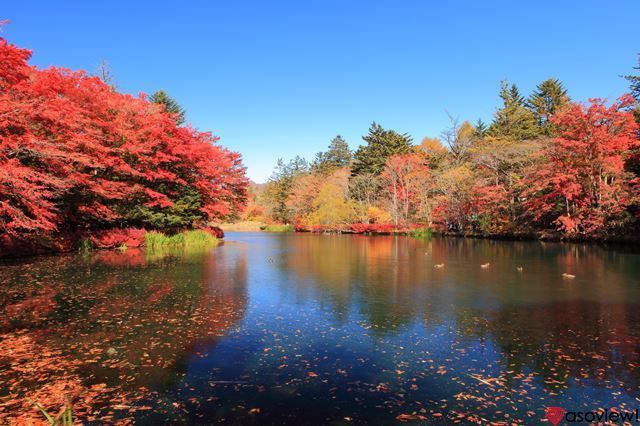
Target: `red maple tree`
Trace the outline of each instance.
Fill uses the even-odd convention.
[[[14,46],[0,37],[0,234],[15,240],[40,241],[63,233],[131,226],[155,227],[157,223],[192,225],[194,221],[221,218],[240,209],[245,204],[247,181],[240,155],[217,145],[218,138],[187,126],[178,126],[172,116],[142,95],[137,97],[117,92],[98,78],[82,72],[59,68],[38,69],[29,65],[30,51]],[[160,221],[170,211],[173,221]]]
[[[406,225],[413,214],[421,208],[421,198],[426,194],[431,183],[431,176],[428,168],[423,162],[422,158],[417,154],[401,154],[389,157],[381,175],[382,183],[386,188],[388,197],[389,208],[396,226],[400,224]]]
[[[636,137],[637,127],[632,114],[627,108],[633,100],[628,96],[624,96],[610,106],[600,99],[592,99],[588,105],[572,104],[551,119],[558,130],[558,135],[542,153],[546,161],[540,164],[526,179],[524,194],[527,198],[525,206],[535,220],[552,222],[563,235],[597,237],[600,232],[621,227],[629,218],[628,207],[631,203],[633,195],[629,177],[624,166],[626,154],[639,143]]]

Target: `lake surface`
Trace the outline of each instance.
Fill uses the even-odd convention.
[[[25,396],[54,408],[65,394],[73,399],[74,413],[90,424],[132,419],[139,424],[184,423],[327,424],[366,423],[386,424],[400,420],[452,423],[499,421],[532,424],[543,420],[546,406],[560,406],[571,412],[603,409],[634,410],[640,406],[640,254],[626,249],[607,249],[592,245],[452,239],[423,240],[390,236],[230,233],[223,244],[206,250],[189,249],[150,253],[138,250],[44,257],[0,264],[0,423],[29,411]],[[575,275],[574,279],[563,278],[563,272]]]

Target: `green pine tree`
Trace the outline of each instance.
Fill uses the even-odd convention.
[[[510,85],[504,80],[501,87],[500,96],[503,101],[503,106],[495,112],[494,121],[488,129],[487,135],[497,138],[512,140],[528,140],[538,138],[542,133],[541,129],[537,122],[533,112],[526,107],[525,102],[516,85]]]
[[[165,111],[169,113],[174,114],[175,120],[178,125],[181,125],[185,123],[185,117],[186,111],[180,106],[176,100],[171,97],[163,90],[158,90],[150,97],[150,101],[154,103],[164,105],[165,107]]]
[[[630,85],[631,95],[640,103],[640,75],[628,75],[624,77],[629,81]],[[640,70],[640,53],[638,56],[638,65],[639,66],[632,68],[636,70]]]
[[[629,81],[630,85],[630,91],[631,95],[635,98],[636,102],[634,113],[637,122],[640,123],[640,75],[628,75],[624,77]],[[640,53],[638,56],[638,65],[639,66],[632,68],[636,70],[640,70]]]
[[[312,170],[326,173],[336,169],[348,166],[352,158],[352,154],[346,141],[338,134],[330,143],[327,151],[318,153],[312,165]]]
[[[374,122],[371,126],[368,134],[362,138],[368,144],[359,146],[354,155],[354,160],[352,170],[352,176],[368,173],[376,175],[381,173],[389,156],[397,154],[403,154],[412,152],[414,148],[412,144],[412,138],[406,133],[400,134],[392,130],[386,130],[381,126]]]
[[[560,81],[552,78],[544,81],[538,85],[527,101],[527,105],[533,113],[538,125],[542,130],[545,135],[550,136],[553,132],[549,118],[558,110],[569,102],[569,98],[566,90]]]
[[[636,101],[635,103],[634,114],[636,122],[640,124],[640,75],[628,75],[624,77],[630,82],[630,92]],[[640,176],[640,149],[635,148],[631,156],[630,154],[627,161],[627,169],[631,171],[636,176]],[[640,70],[640,55],[638,55],[638,66],[633,68],[636,70]],[[640,129],[637,137],[640,139]]]
[[[199,221],[204,220],[204,215],[201,210],[202,200],[200,193],[194,188],[190,186],[181,186],[163,183],[157,186],[156,190],[165,193],[171,193],[169,198],[173,204],[169,207],[162,208],[157,206],[151,207],[143,203],[122,204],[116,208],[124,220],[128,223],[152,229],[162,229],[173,230],[192,226]]]
[[[486,125],[482,119],[478,119],[474,127],[474,136],[479,139],[480,139],[486,136],[488,130]]]

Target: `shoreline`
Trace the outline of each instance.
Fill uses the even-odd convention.
[[[433,238],[455,238],[500,241],[544,242],[555,243],[584,244],[606,247],[611,246],[640,248],[640,237],[595,239],[581,238],[562,238],[557,235],[544,234],[538,235],[530,233],[516,234],[468,234],[432,231],[432,237],[412,237],[428,239]],[[410,229],[384,231],[371,231],[357,232],[352,229],[332,230],[311,230],[298,228],[293,231],[269,231],[262,229],[266,225],[254,226],[241,226],[235,227],[231,224],[220,224],[217,228],[223,231],[222,237],[217,237],[219,243],[223,242],[224,232],[257,232],[270,234],[278,233],[337,234],[373,236],[410,236]],[[48,250],[36,251],[14,255],[5,255],[0,252],[0,262],[33,258],[38,257],[72,254],[82,250],[74,246],[73,248],[61,250]],[[89,251],[112,251],[122,250],[119,245],[107,247],[94,247]],[[126,248],[152,248],[142,244]]]
[[[433,237],[448,237],[491,240],[500,241],[534,241],[568,243],[582,243],[600,245],[612,244],[619,245],[638,245],[640,248],[640,236],[625,236],[627,237],[616,236],[601,238],[576,237],[576,238],[563,237],[559,234],[550,232],[497,234],[465,233],[447,232],[432,230]],[[358,232],[350,228],[338,229],[308,229],[299,227],[295,227],[295,233],[338,234],[369,235],[373,236],[380,235],[409,235],[411,229],[396,229],[381,231],[373,231],[369,230]],[[243,223],[237,224],[219,224],[218,226],[225,231],[234,232],[272,232],[261,229],[268,225],[264,223],[258,222],[249,222],[254,225],[248,227]]]
[[[169,247],[190,246],[205,243],[216,242],[217,245],[224,240],[224,231],[217,227],[186,229],[179,232],[165,234],[161,231],[132,228],[102,230],[91,233],[85,234],[72,240],[62,240],[46,245],[29,244],[25,242],[5,241],[4,246],[0,246],[0,262],[7,260],[22,259],[44,256],[68,254],[98,251],[116,251],[125,252],[129,249],[135,249],[139,248],[150,249],[162,247]]]

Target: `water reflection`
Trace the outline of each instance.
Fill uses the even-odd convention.
[[[26,396],[56,410],[67,396],[73,399],[75,414],[90,420],[99,412],[103,421],[109,419],[111,414],[102,412],[114,406],[126,407],[128,412],[136,412],[133,403],[172,386],[185,371],[187,360],[197,346],[211,346],[243,317],[247,301],[246,286],[247,265],[242,250],[227,250],[217,247],[212,249],[174,250],[100,252],[89,255],[53,257],[3,266],[0,275],[0,312],[2,320],[0,324],[0,381],[6,383],[0,396],[6,403],[4,413],[29,412],[24,402]]]
[[[638,369],[640,365],[640,256],[634,252],[583,245],[451,239],[420,240],[411,238],[326,235],[282,235],[251,233],[228,235],[229,242],[210,251],[152,253],[141,251],[97,253],[91,256],[51,257],[1,267],[0,379],[9,383],[0,403],[28,395],[42,399],[66,393],[78,394],[79,414],[104,422],[132,417],[140,423],[209,423],[213,419],[235,423],[388,423],[401,420],[485,423],[489,421],[536,423],[543,418],[546,405],[588,410],[600,408],[636,409],[640,396]],[[0,412],[0,416],[18,408],[17,402]],[[577,275],[573,280],[562,279],[563,272]]]
[[[281,290],[296,293],[301,299],[314,298],[335,316],[336,328],[357,320],[364,330],[371,329],[371,338],[389,345],[385,335],[400,340],[402,344],[412,344],[411,339],[426,336],[429,341],[424,354],[434,347],[443,354],[440,363],[450,363],[461,375],[478,373],[479,377],[491,377],[501,385],[523,390],[520,401],[498,410],[480,396],[488,389],[498,394],[502,391],[479,385],[478,395],[465,395],[476,400],[477,404],[449,402],[467,416],[471,405],[477,413],[513,410],[529,405],[531,416],[540,416],[540,410],[550,397],[569,404],[576,400],[592,409],[606,405],[633,408],[639,395],[640,336],[637,330],[640,274],[637,254],[584,245],[449,239],[419,240],[401,237],[309,236],[280,239],[282,258],[279,268],[295,276],[295,280],[283,280],[291,287]],[[484,365],[476,367],[464,354],[479,348]],[[577,275],[576,280],[566,281],[561,275],[565,272]],[[416,332],[416,322],[424,328]],[[433,268],[444,262],[445,268]],[[486,270],[480,264],[492,264]]]

